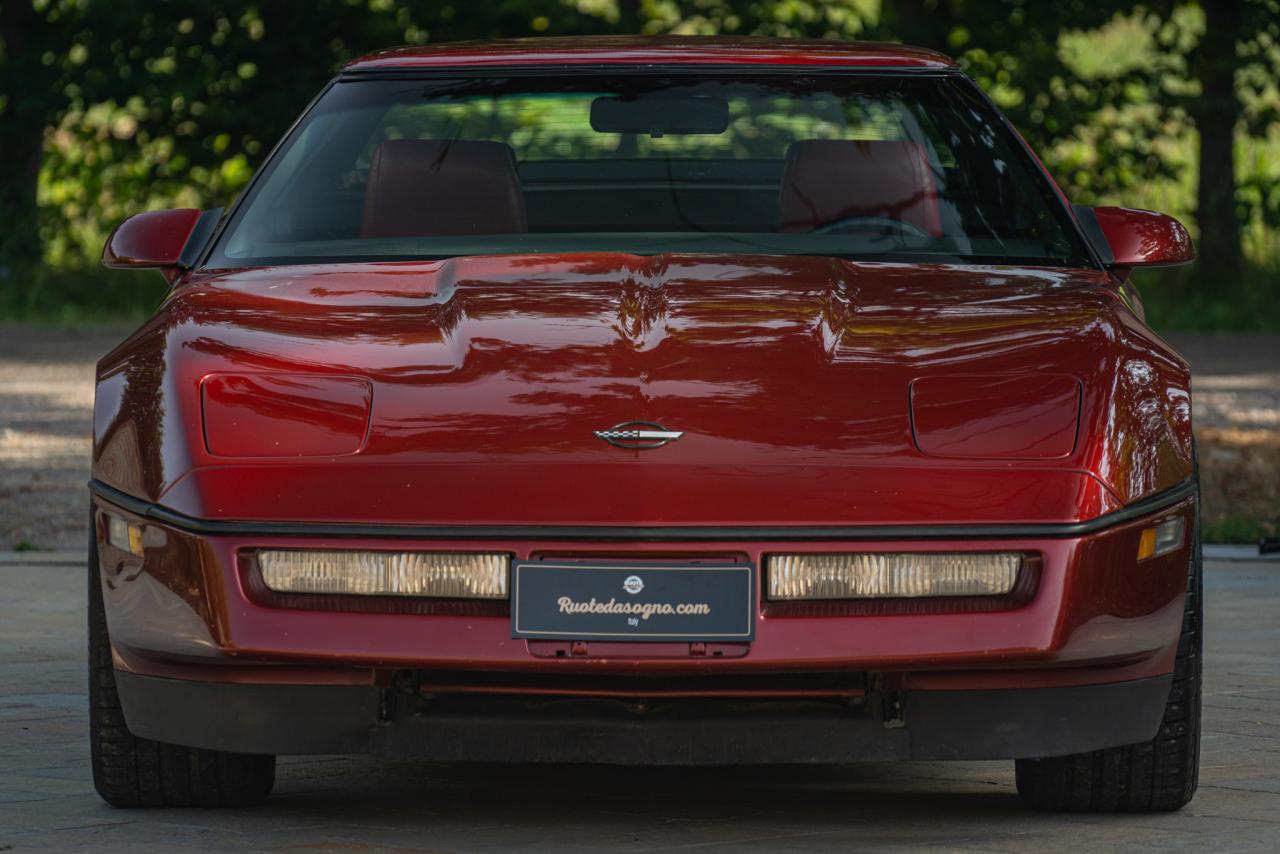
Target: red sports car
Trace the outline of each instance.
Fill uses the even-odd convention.
[[[1016,759],[1018,792],[1036,808],[1177,810],[1196,790],[1200,723],[1201,575],[1188,365],[1147,326],[1129,275],[1137,267],[1191,261],[1188,232],[1160,213],[1071,205],[1012,127],[949,58],[919,48],[830,42],[636,38],[497,42],[388,50],[350,63],[313,102],[230,210],[143,212],[118,227],[103,253],[108,267],[158,267],[173,289],[155,315],[98,365],[89,584],[93,767],[98,792],[113,805],[250,803],[269,795],[277,754],[360,752],[448,761],[655,763],[833,763],[888,759]]]

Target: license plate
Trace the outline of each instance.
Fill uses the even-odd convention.
[[[709,642],[753,640],[756,584],[753,564],[674,564],[563,562],[515,562],[512,585],[512,637],[523,638],[622,641]]]

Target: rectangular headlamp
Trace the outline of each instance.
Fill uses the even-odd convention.
[[[509,556],[505,554],[368,551],[299,551],[266,550],[256,553],[264,584],[271,590],[284,593],[486,599],[502,599],[508,596]]]
[[[1023,561],[1021,553],[830,553],[770,555],[767,559],[768,597],[774,600],[900,598],[978,596],[1000,596],[1012,592]]]

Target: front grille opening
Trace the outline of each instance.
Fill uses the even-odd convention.
[[[525,673],[458,671],[419,671],[416,675],[419,693],[426,696],[480,694],[534,697],[582,697],[652,699],[690,698],[829,698],[851,700],[866,696],[867,674],[842,672],[751,674],[716,674],[662,675],[632,674]]]

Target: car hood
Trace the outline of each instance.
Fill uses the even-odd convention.
[[[1096,510],[1125,497],[1098,446],[1080,442],[1071,457],[1052,462],[940,460],[922,455],[912,438],[911,384],[920,377],[968,374],[1068,375],[1084,384],[1082,431],[1104,423],[1117,364],[1159,343],[1144,337],[1100,272],[1023,268],[857,263],[830,258],[594,255],[473,257],[426,263],[267,268],[197,274],[176,290],[151,329],[182,411],[199,412],[197,385],[219,372],[295,372],[366,377],[373,385],[368,435],[358,453],[337,460],[211,460],[197,430],[185,425],[187,442],[157,488],[164,490],[200,469],[205,487],[185,484],[173,494],[200,512],[210,513],[207,485],[231,470],[308,471],[315,487],[336,470],[377,483],[394,472],[428,472],[412,483],[455,494],[410,517],[591,523],[629,518],[715,523],[717,496],[738,489],[761,509],[748,522],[802,521],[785,508],[803,505],[802,519],[819,523],[849,512],[852,483],[868,485],[862,504],[909,492],[913,501],[950,488],[956,521],[973,517],[960,492],[981,492],[984,478],[1052,493],[1056,519],[1076,515],[1080,490],[1094,489]],[[662,448],[629,451],[599,440],[594,432],[639,419],[685,435]],[[588,498],[558,499],[561,516],[545,509],[546,495],[567,490]],[[948,488],[932,474],[949,467],[971,473]],[[1008,513],[998,488],[991,495],[992,513]],[[1186,370],[1170,355],[1152,370]],[[678,510],[660,509],[655,492]],[[279,512],[279,503],[251,510]]]

